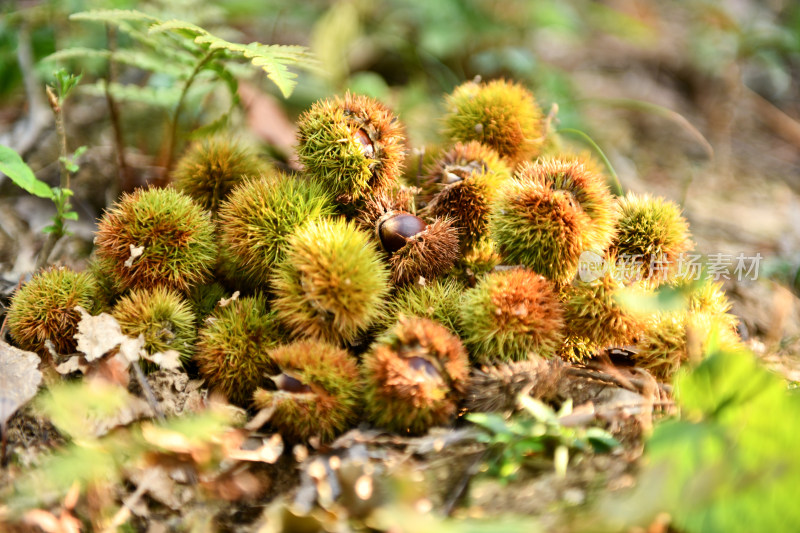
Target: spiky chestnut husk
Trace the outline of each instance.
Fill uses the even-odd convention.
[[[354,358],[345,350],[319,340],[302,340],[270,350],[269,355],[278,367],[271,378],[277,390],[257,389],[254,394],[254,404],[260,408],[275,407],[270,424],[282,434],[285,439],[292,441],[306,441],[315,435],[325,444],[357,422],[357,410],[360,398],[361,384],[359,373]]]
[[[423,216],[433,218],[453,218],[454,226],[458,229],[462,250],[470,250],[486,234],[491,206],[497,188],[510,177],[511,171],[504,161],[500,159],[494,150],[474,141],[465,144],[459,143],[440,157],[428,172],[428,176],[423,180],[422,195],[427,201],[427,206],[420,212]]]
[[[240,298],[223,307],[218,307],[206,320],[198,335],[197,349],[193,359],[197,362],[199,372],[211,389],[223,393],[230,402],[243,406],[249,406],[255,388],[263,384],[264,376],[275,374],[278,368],[269,353],[270,349],[278,345],[283,338],[274,313],[269,311],[266,298],[257,293],[255,296]]]
[[[484,366],[471,372],[469,387],[465,404],[466,409],[471,412],[514,412],[518,407],[518,398],[521,393],[527,393],[530,397],[546,401],[557,399],[559,384],[562,380],[566,366],[560,359],[546,360],[539,358],[502,364],[491,366]]]
[[[584,161],[576,156],[559,158],[549,158],[533,163],[524,163],[517,172],[518,179],[538,181],[550,186],[554,191],[562,190],[571,194],[574,200],[591,220],[585,234],[585,248],[603,252],[609,245],[615,233],[616,216],[615,203],[603,175],[596,170],[596,166],[590,161]]]
[[[337,97],[317,102],[298,119],[298,157],[307,173],[319,180],[342,203],[346,204],[362,198],[370,192],[381,190],[396,181],[401,173],[404,160],[404,147],[405,141],[403,129],[395,115],[381,103],[369,97],[347,93],[344,98]]]
[[[106,211],[99,224],[95,239],[97,256],[107,264],[112,275],[123,289],[164,287],[184,292],[193,286],[208,281],[217,256],[214,228],[209,212],[204,211],[190,196],[170,188],[136,189],[132,194],[124,194],[116,204]],[[143,247],[141,255],[132,259],[131,247]]]
[[[649,370],[657,379],[668,380],[686,362],[692,357],[701,357],[705,352],[712,337],[716,337],[718,345],[722,350],[738,350],[742,348],[741,340],[728,321],[718,315],[702,312],[670,312],[657,314],[649,320],[636,345],[636,352],[631,356],[637,366]]]
[[[79,273],[65,267],[52,267],[36,274],[12,296],[7,315],[8,325],[11,336],[22,349],[36,352],[41,355],[49,353],[44,343],[50,339],[57,354],[69,354],[75,352],[77,342],[74,338],[81,315],[74,307],[81,306],[92,314],[101,310],[102,300],[98,296],[98,286],[93,276],[87,273]]]
[[[493,206],[490,221],[490,232],[506,264],[521,264],[557,283],[569,283],[577,272],[580,255],[585,248],[587,232],[592,224],[590,217],[581,209],[570,192],[553,188],[551,184],[519,177],[510,179],[503,185]]]
[[[335,343],[350,342],[362,331],[369,327],[383,311],[385,299],[389,291],[389,272],[369,235],[357,229],[353,223],[342,220],[323,220],[310,221],[290,236],[284,259],[275,270],[272,280],[272,286],[276,296],[273,305],[281,322],[295,334],[313,337]]]
[[[446,272],[452,267],[459,255],[458,232],[452,225],[452,221],[448,220],[437,219],[420,231],[406,238],[403,246],[390,254],[389,261],[391,272],[391,282],[395,285],[400,286],[432,279]],[[384,228],[394,220],[390,218],[378,226],[382,237],[385,235]],[[381,243],[388,239],[382,238]]]
[[[469,373],[469,359],[460,340],[440,324],[423,318],[401,318],[399,322],[376,342],[363,361],[363,372],[365,388],[364,398],[368,416],[375,425],[395,432],[417,434],[426,431],[432,426],[446,424],[454,418],[458,402],[465,392]]]
[[[451,220],[435,220],[430,224],[406,211],[412,207],[411,189],[400,187],[391,192],[386,192],[370,195],[356,217],[356,222],[360,228],[374,234],[375,239],[381,246],[388,256],[391,269],[391,283],[399,286],[424,280],[432,279],[450,269],[458,256],[458,232],[453,226]]]
[[[332,198],[318,182],[274,172],[259,178],[247,180],[235,188],[221,207],[219,213],[221,246],[224,251],[223,256],[230,276],[238,277],[251,286],[260,287],[267,283],[274,267],[283,257],[287,241],[293,231],[308,221],[332,215],[335,210]]]
[[[87,272],[95,279],[98,289],[97,293],[103,308],[108,308],[113,307],[113,305],[123,293],[124,289],[120,281],[114,276],[112,267],[113,261],[101,258],[94,254],[90,258],[87,267]]]
[[[398,290],[389,302],[385,311],[382,316],[376,323],[378,330],[386,330],[395,324],[400,317],[420,317],[429,319],[441,324],[451,332],[457,335],[460,309],[460,300],[464,290],[463,284],[453,278],[442,278],[423,285],[413,283]]]
[[[460,325],[464,341],[475,361],[488,363],[512,360],[522,360],[537,356],[548,358],[554,355],[562,340],[564,324],[562,306],[550,281],[530,270],[517,268],[488,274],[475,286],[464,293],[460,316]]]
[[[233,139],[224,137],[216,137],[199,141],[192,144],[177,163],[172,175],[176,188],[184,192],[196,200],[204,209],[216,213],[221,203],[235,186],[247,177],[257,177],[269,168],[248,148]]]
[[[682,217],[679,206],[662,198],[654,198],[648,194],[640,195],[630,193],[625,197],[617,200],[617,234],[611,245],[610,249],[616,256],[629,262],[641,261],[640,265],[635,268],[637,277],[642,277],[649,286],[656,286],[673,278],[677,271],[679,256],[692,248],[688,222]]]
[[[229,296],[228,291],[218,281],[213,283],[200,285],[193,287],[188,293],[188,302],[197,319],[198,324],[202,322],[205,318],[213,312],[219,302],[223,299]]]
[[[722,282],[706,278],[698,282],[689,278],[688,272],[682,277],[677,277],[670,283],[674,287],[680,289],[689,289],[688,296],[688,308],[691,313],[707,313],[728,323],[731,329],[736,330],[739,322],[738,317],[729,313],[732,306],[724,291]]]
[[[463,256],[457,260],[449,275],[471,287],[475,286],[478,280],[486,274],[492,271],[502,263],[502,256],[497,252],[495,242],[488,238],[485,238],[478,241],[472,249],[465,252]]]
[[[118,322],[124,334],[133,337],[143,335],[145,343],[144,347],[151,354],[173,350],[178,351],[182,362],[186,363],[191,357],[195,349],[196,331],[196,317],[187,300],[177,292],[164,288],[158,287],[153,289],[134,289],[120,299],[113,308],[112,315]]]
[[[456,142],[478,141],[492,148],[502,157],[506,158],[513,164],[532,158],[538,154],[545,136],[543,115],[532,93],[518,84],[503,80],[494,80],[486,83],[467,82],[457,87],[446,99],[447,112],[444,118],[445,125],[444,132],[447,137]]]
[[[575,333],[570,333],[568,328],[564,339],[557,352],[558,357],[565,361],[573,363],[584,363],[594,358],[603,348],[586,337]]]
[[[602,275],[591,281],[574,280],[571,286],[565,287],[562,296],[564,302],[566,326],[568,334],[578,339],[583,338],[591,345],[602,348],[632,344],[643,329],[645,320],[641,313],[632,312],[618,302],[615,296],[625,285],[614,268],[615,260],[614,256],[606,256],[605,263],[608,267]]]

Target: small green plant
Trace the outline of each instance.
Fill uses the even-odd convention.
[[[236,60],[245,59],[262,69],[286,98],[291,94],[297,83],[297,75],[289,70],[291,65],[309,66],[315,63],[304,46],[265,45],[257,42],[243,44],[227,41],[190,22],[178,20],[163,20],[150,14],[135,10],[108,9],[82,12],[71,15],[69,20],[102,23],[125,36],[125,41],[136,46],[117,49],[116,42],[109,43],[109,50],[74,47],[61,50],[45,58],[50,61],[83,60],[92,59],[134,67],[151,74],[157,79],[164,76],[174,79],[176,83],[147,85],[121,84],[110,79],[99,80],[89,91],[117,101],[135,101],[171,110],[169,127],[166,141],[167,171],[171,170],[178,137],[178,129],[183,111],[193,89],[199,87],[195,94],[211,90],[221,83],[228,89],[231,104],[229,109],[203,127],[205,131],[215,131],[227,123],[230,113],[239,104]]]
[[[56,209],[52,224],[44,228],[44,232],[48,234],[48,238],[38,257],[37,269],[44,267],[48,262],[49,257],[58,240],[67,235],[66,220],[78,220],[78,214],[73,210],[69,198],[74,194],[70,187],[70,175],[80,170],[76,160],[87,150],[84,145],[70,155],[67,150],[67,143],[64,125],[63,106],[68,97],[81,80],[81,75],[75,76],[60,68],[54,73],[55,85],[47,87],[48,100],[55,117],[59,146],[59,154],[60,182],[59,186],[52,187],[37,179],[31,169],[13,149],[0,145],[0,171],[7,175],[13,182],[31,194],[51,200]]]
[[[547,405],[526,395],[520,395],[518,401],[524,412],[514,416],[509,419],[497,413],[469,413],[466,418],[484,430],[479,439],[489,445],[489,454],[487,460],[489,466],[488,473],[506,482],[515,479],[523,467],[535,458],[552,457],[556,472],[563,477],[566,473],[571,450],[582,452],[607,452],[620,444],[607,431],[596,427],[585,428],[568,426],[562,423],[564,418],[572,413],[572,401],[565,402],[557,412]]]

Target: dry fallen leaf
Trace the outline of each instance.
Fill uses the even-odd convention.
[[[76,307],[82,317],[78,325],[78,333],[74,336],[77,341],[77,350],[85,354],[88,363],[98,359],[127,340],[126,336],[122,334],[120,325],[113,316],[103,313],[94,317],[81,307]]]
[[[161,368],[168,370],[175,370],[181,368],[180,353],[175,350],[168,350],[164,352],[158,352],[154,354],[149,354],[144,351],[140,353],[141,357],[150,361],[156,364]]]
[[[37,369],[41,359],[35,353],[20,350],[0,340],[0,425],[4,425],[11,416],[23,405],[35,396],[42,379],[42,373]]]

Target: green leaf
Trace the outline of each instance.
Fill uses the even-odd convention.
[[[73,211],[69,211],[67,212],[62,214],[62,219],[77,221],[78,219],[78,213]]]
[[[285,98],[289,98],[297,83],[297,75],[289,70],[288,66],[294,64],[313,63],[312,57],[304,46],[265,45],[258,43],[242,44],[230,42],[215,36],[197,25],[182,20],[171,20],[153,24],[150,28],[150,34],[171,31],[187,35],[194,35],[194,42],[206,46],[208,50],[223,50],[235,55],[239,55],[250,60],[252,64],[259,67],[267,73],[268,78],[274,82]]]
[[[542,402],[527,395],[519,395],[518,400],[519,404],[536,419],[543,422],[556,424],[558,421],[557,416],[553,409],[546,405]]]
[[[142,87],[134,85],[125,85],[117,83],[113,83],[109,85],[109,91],[117,101],[124,102],[140,103],[170,109],[176,105],[181,93],[180,87]],[[82,86],[82,91],[89,94],[97,96],[104,96],[105,92],[105,81],[101,80],[94,84]]]
[[[494,413],[471,413],[466,416],[467,420],[488,430],[495,434],[499,434],[510,433],[507,423],[503,417]]]
[[[111,9],[109,10],[94,10],[76,13],[69,16],[70,20],[92,21],[113,24],[118,24],[124,21],[130,21],[149,22],[160,21],[157,18],[136,10],[125,10]]]
[[[52,199],[54,196],[52,189],[45,183],[37,179],[30,168],[14,150],[6,146],[0,145],[0,171],[7,175],[14,183],[29,193],[42,198]]]
[[[595,452],[606,452],[621,445],[614,437],[610,433],[600,428],[593,427],[586,430],[586,438]]]

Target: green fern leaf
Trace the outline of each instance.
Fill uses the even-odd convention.
[[[136,10],[128,10],[111,9],[107,10],[93,10],[80,12],[70,15],[70,20],[74,20],[93,21],[107,23],[117,25],[121,22],[126,21],[149,22],[161,22],[158,18]]]
[[[188,22],[177,20],[154,23],[150,28],[150,34],[171,31],[190,36],[194,35],[194,42],[204,46],[209,50],[222,50],[234,55],[239,55],[250,60],[252,64],[259,67],[266,72],[269,79],[273,81],[286,99],[290,96],[297,83],[297,75],[289,70],[289,65],[311,63],[313,60],[305,47],[299,46],[264,45],[259,43],[244,44],[232,43],[213,35],[196,25]]]
[[[109,91],[115,100],[122,102],[144,103],[143,104],[170,109],[176,105],[181,93],[180,87],[143,87],[135,85],[126,85],[112,82],[109,86]],[[101,80],[93,84],[82,85],[82,92],[95,96],[105,96],[105,81]]]

